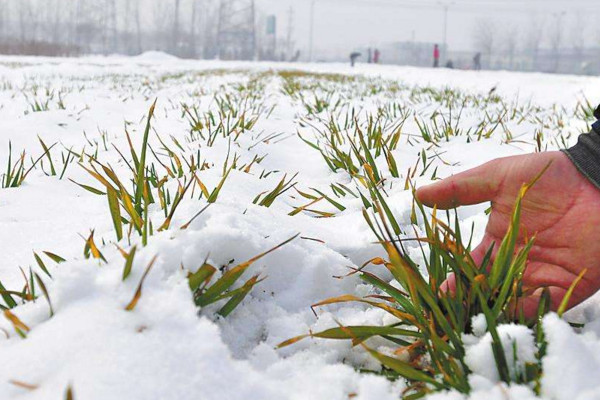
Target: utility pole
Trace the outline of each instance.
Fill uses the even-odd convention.
[[[314,32],[315,6],[316,0],[311,0],[310,13],[310,31],[309,36],[309,61],[312,62],[313,60],[313,56],[314,36]]]
[[[439,2],[438,4],[442,6],[443,8],[444,19],[443,26],[444,31],[443,34],[443,47],[444,61],[448,61],[448,33],[449,13],[450,7],[456,3],[452,2],[448,3],[449,2]]]

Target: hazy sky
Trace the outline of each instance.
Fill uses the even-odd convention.
[[[316,52],[329,51],[345,52],[361,46],[377,46],[395,41],[402,41],[443,42],[444,10],[443,4],[449,4],[448,21],[448,44],[452,50],[473,50],[475,25],[483,20],[489,21],[497,27],[499,37],[508,29],[517,29],[524,38],[532,21],[544,21],[547,37],[553,32],[558,22],[563,28],[563,42],[567,47],[574,38],[584,36],[584,46],[600,46],[600,0],[407,0],[315,0],[315,48]],[[278,18],[279,38],[286,35],[290,6],[294,11],[294,34],[298,47],[306,51],[308,44],[311,0],[256,0],[259,10],[265,14],[276,14]],[[573,31],[583,29],[584,35],[578,35]]]

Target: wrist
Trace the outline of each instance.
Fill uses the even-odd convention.
[[[563,151],[563,152],[575,166],[579,172],[585,176],[593,185],[600,189],[600,120],[594,124],[593,129],[590,133],[580,135],[577,144],[569,149]],[[600,114],[600,109],[595,111]]]

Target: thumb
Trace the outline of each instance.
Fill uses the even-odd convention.
[[[495,160],[487,163],[481,166],[453,176],[441,181],[418,189],[416,193],[417,198],[425,205],[431,207],[436,206],[441,209],[450,209],[460,206],[477,204],[493,200],[496,196],[502,182],[503,170],[500,160]]]

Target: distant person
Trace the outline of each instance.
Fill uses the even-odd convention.
[[[368,48],[368,62],[370,65],[373,61],[373,53],[371,48]]]
[[[297,50],[293,57],[292,57],[290,61],[293,62],[297,62],[299,59],[301,54],[300,50]]]
[[[373,61],[375,64],[379,64],[380,60],[381,53],[379,49],[375,49],[374,52],[373,59]]]
[[[440,64],[440,52],[439,45],[435,43],[433,55],[434,61],[434,68],[438,68]]]
[[[446,64],[446,68],[449,69],[454,69],[454,65],[452,60],[448,60]]]
[[[478,71],[482,69],[481,64],[481,58],[482,56],[480,52],[477,52],[474,57],[473,60],[473,69],[477,71]]]
[[[356,63],[356,61],[361,55],[362,54],[358,52],[354,52],[350,54],[350,57],[351,67],[354,67]]]

